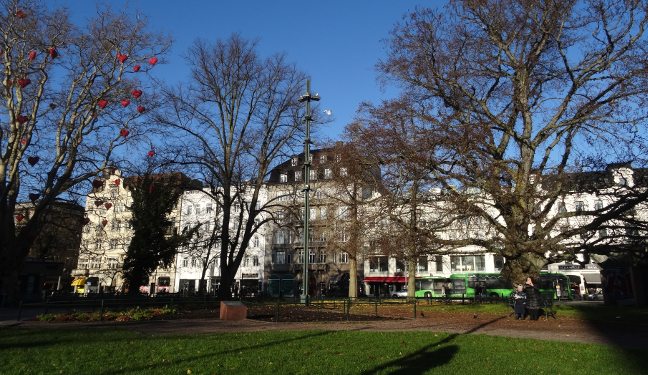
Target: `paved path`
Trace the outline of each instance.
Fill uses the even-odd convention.
[[[567,319],[561,321],[516,321],[506,316],[494,316],[471,318],[464,321],[435,319],[414,319],[379,321],[321,322],[269,322],[249,319],[236,322],[221,321],[217,319],[193,319],[159,320],[136,322],[84,322],[50,323],[34,321],[20,321],[10,320],[0,321],[0,327],[19,326],[28,329],[85,329],[124,328],[141,332],[160,334],[185,334],[264,331],[273,330],[345,330],[368,331],[418,331],[441,332],[460,334],[484,334],[498,336],[572,342],[607,344],[624,347],[648,348],[648,331],[643,326],[638,329],[619,329],[619,326],[611,325],[605,329],[592,327],[586,328]]]

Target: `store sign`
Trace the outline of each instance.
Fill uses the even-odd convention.
[[[243,273],[242,276],[242,278],[247,279],[257,279],[258,277],[258,273]]]
[[[564,264],[562,265],[558,265],[558,269],[561,270],[576,270],[585,268],[582,265],[578,264]]]

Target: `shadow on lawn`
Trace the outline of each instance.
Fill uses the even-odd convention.
[[[414,352],[408,355],[386,363],[377,366],[361,373],[367,375],[387,372],[390,374],[401,374],[405,375],[416,374],[422,374],[434,368],[449,363],[459,350],[458,345],[445,345],[450,343],[456,338],[461,335],[473,333],[495,322],[505,318],[506,317],[498,317],[474,327],[466,332],[450,334],[445,338],[436,342],[433,342]]]
[[[577,311],[580,318],[586,321],[591,331],[596,333],[608,343],[623,352],[627,359],[641,372],[648,368],[648,319],[648,308],[643,308],[628,306],[613,306],[605,305],[601,302],[576,302],[570,303],[570,307]]]
[[[181,359],[175,360],[171,360],[165,363],[164,366],[168,366],[201,359],[210,358],[217,358],[222,355],[241,352],[243,350],[248,350],[259,349],[301,340],[309,339],[320,336],[325,336],[334,333],[333,331],[321,331],[323,332],[310,333],[298,336],[293,338],[268,342],[257,345],[249,346],[242,348],[235,348],[228,350],[217,352],[212,352],[200,355],[190,356],[186,356]],[[120,369],[118,370],[113,369],[107,370],[97,374],[115,374],[136,373],[143,372],[147,370],[151,370],[151,366],[135,366]]]

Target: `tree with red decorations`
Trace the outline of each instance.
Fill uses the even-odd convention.
[[[112,160],[118,149],[135,135],[142,115],[134,109],[120,106],[120,101],[130,97],[133,89],[141,90],[148,78],[146,73],[152,65],[135,72],[133,66],[162,53],[169,47],[169,39],[147,31],[145,23],[124,14],[118,14],[105,10],[98,11],[96,17],[84,25],[74,25],[65,10],[50,10],[37,1],[8,0],[0,2],[0,39],[3,69],[1,77],[0,139],[0,290],[5,302],[16,303],[19,276],[29,249],[43,225],[45,209],[56,200],[74,199],[76,192],[87,191],[86,183]],[[29,200],[34,207],[32,215],[17,228],[15,224],[16,203]]]

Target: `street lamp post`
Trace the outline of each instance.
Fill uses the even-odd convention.
[[[299,102],[306,102],[305,126],[304,153],[304,165],[303,169],[304,181],[304,185],[303,189],[304,199],[303,230],[303,270],[302,274],[303,282],[301,298],[301,302],[308,306],[309,303],[308,289],[309,279],[308,265],[309,261],[309,204],[310,182],[310,168],[311,164],[310,147],[310,124],[312,120],[310,101],[320,101],[318,94],[311,95],[310,90],[310,80],[307,80],[306,94],[299,98]]]

